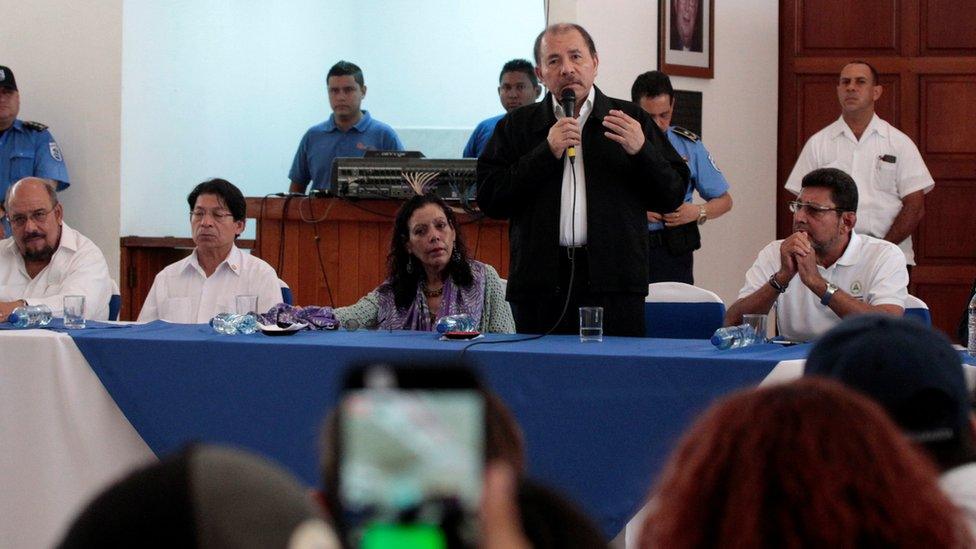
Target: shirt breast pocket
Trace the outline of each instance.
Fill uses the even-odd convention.
[[[876,171],[874,179],[877,190],[889,193],[895,193],[897,185],[897,164],[894,162],[889,162],[879,158],[877,161]]]
[[[11,181],[14,182],[20,179],[34,175],[34,166],[35,156],[33,151],[15,151],[10,158],[10,171]]]

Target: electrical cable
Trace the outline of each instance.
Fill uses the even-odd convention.
[[[463,361],[466,352],[474,346],[495,344],[523,342],[537,340],[549,335],[559,326],[566,314],[573,295],[573,287],[575,276],[575,248],[571,246],[567,248],[570,265],[570,274],[566,298],[561,312],[555,323],[544,333],[520,338],[488,341],[486,340],[473,342],[463,347],[459,355],[459,361]],[[575,244],[576,240],[575,225],[576,210],[577,182],[575,170],[575,159],[570,156],[570,163],[573,186],[573,193],[571,213],[571,244]]]

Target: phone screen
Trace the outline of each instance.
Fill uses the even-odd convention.
[[[484,400],[479,391],[473,389],[445,388],[404,389],[400,388],[366,388],[347,390],[341,405],[340,441],[341,453],[339,484],[343,518],[350,545],[368,549],[375,547],[410,547],[421,549],[474,546],[477,536],[476,518],[483,480],[484,444]]]

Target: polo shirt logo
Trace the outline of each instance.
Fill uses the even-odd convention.
[[[861,296],[862,290],[862,283],[859,281],[853,281],[850,287],[850,294],[856,297]]]

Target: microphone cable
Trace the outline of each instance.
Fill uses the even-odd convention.
[[[463,360],[467,351],[471,348],[480,345],[526,342],[541,339],[553,333],[563,320],[568,310],[572,297],[576,263],[575,248],[571,246],[567,248],[570,266],[570,275],[567,288],[567,294],[560,314],[556,321],[545,333],[513,339],[506,339],[489,341],[485,340],[472,342],[463,347],[459,355],[459,361]],[[573,193],[571,213],[571,242],[576,243],[575,222],[576,211],[577,181],[575,170],[575,157],[571,155],[570,159]]]

